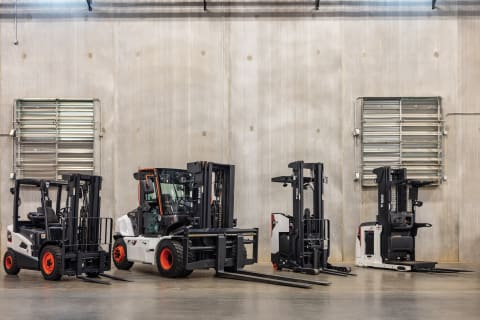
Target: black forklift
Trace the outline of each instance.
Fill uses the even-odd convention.
[[[328,262],[330,251],[330,221],[324,217],[323,189],[324,185],[324,168],[322,163],[306,163],[302,161],[294,161],[287,166],[293,171],[290,176],[281,176],[272,178],[272,182],[281,183],[284,187],[291,186],[292,190],[293,211],[291,216],[284,213],[272,213],[271,218],[271,242],[272,248],[271,259],[274,269],[279,270],[285,269],[310,274],[317,274],[322,273],[343,276],[353,275],[350,267],[334,266]],[[311,204],[304,205],[307,197]]]
[[[378,192],[378,213],[375,221],[362,223],[359,228],[356,243],[356,266],[386,269],[398,271],[445,273],[465,272],[469,270],[448,269],[436,267],[437,262],[429,261],[417,261],[415,249],[416,243],[415,238],[420,228],[432,227],[431,223],[416,223],[416,208],[422,206],[423,202],[418,200],[419,188],[430,185],[433,181],[423,181],[407,179],[407,168],[394,169],[386,166],[374,169],[373,172],[376,176]]]
[[[118,280],[123,280],[103,273],[110,270],[112,226],[112,218],[100,218],[100,194],[102,178],[98,176],[78,174],[63,175],[61,180],[16,179],[14,187],[10,190],[14,197],[13,206],[13,224],[7,227],[7,250],[4,256],[3,262],[6,273],[10,275],[17,275],[21,269],[40,270],[45,280],[59,280],[63,275],[70,276],[75,276],[85,281],[106,284],[110,283],[97,278],[102,276]],[[40,194],[40,205],[32,212],[21,212],[21,193],[38,190]],[[55,198],[55,210],[52,202]]]
[[[196,269],[215,268],[217,277],[248,281],[252,281],[303,288],[310,288],[312,284],[329,286],[329,282],[305,280],[264,274],[243,270],[244,266],[256,263],[258,258],[258,228],[237,228],[234,216],[234,165],[198,161],[187,164],[187,170],[179,169],[156,168],[142,169],[135,173],[134,177],[138,182],[139,205],[137,209],[121,217],[117,221],[113,254],[113,261],[117,268],[126,270],[131,268],[135,262],[145,263],[154,265],[162,276],[174,278],[186,277]]]

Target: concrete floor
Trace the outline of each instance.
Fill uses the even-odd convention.
[[[116,271],[112,273],[135,281],[130,283],[115,282],[111,287],[87,283],[71,278],[65,278],[59,282],[50,282],[43,280],[39,272],[23,271],[17,276],[0,275],[0,303],[1,319],[113,319],[256,319],[455,319],[480,319],[480,266],[450,265],[459,268],[468,267],[478,272],[452,275],[418,274],[356,268],[357,277],[347,278],[319,275],[317,279],[329,279],[333,284],[329,287],[317,287],[308,290],[214,278],[213,271],[196,271],[187,279],[174,280],[158,277],[149,265],[135,266],[130,272]],[[251,269],[264,272],[272,272],[269,265],[258,265]],[[296,276],[300,275],[282,272],[281,274]]]

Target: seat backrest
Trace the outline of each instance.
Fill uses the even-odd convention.
[[[54,209],[51,207],[46,207],[46,211],[48,223],[58,223],[59,221],[57,216],[55,213]],[[43,209],[42,207],[38,207],[37,210],[38,215],[43,215],[44,213]]]
[[[169,194],[163,194],[161,195],[162,199],[162,202],[163,208],[166,214],[173,214],[172,201],[173,199],[171,195]]]

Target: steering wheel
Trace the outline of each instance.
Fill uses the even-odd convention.
[[[63,220],[65,218],[67,209],[66,207],[62,208],[61,208],[56,214],[58,218]]]

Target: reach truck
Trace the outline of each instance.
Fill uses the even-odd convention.
[[[398,271],[427,272],[445,273],[464,272],[469,270],[463,270],[436,268],[437,262],[425,261],[416,261],[415,246],[415,238],[419,228],[431,227],[431,223],[416,223],[416,208],[422,206],[423,202],[418,200],[418,188],[429,185],[433,182],[407,179],[407,172],[406,168],[393,169],[386,166],[374,169],[378,190],[378,212],[375,222],[365,222],[360,225],[356,241],[356,266],[389,269]]]
[[[271,213],[271,260],[275,270],[289,269],[295,271],[314,275],[321,273],[343,276],[353,275],[349,267],[335,266],[328,262],[330,251],[330,221],[324,217],[323,187],[324,181],[324,168],[322,163],[306,163],[302,161],[294,161],[287,166],[293,170],[291,176],[281,176],[272,178],[272,182],[282,183],[284,187],[291,186],[292,190],[293,211],[291,216],[284,213]],[[305,205],[305,198],[311,200],[310,204]]]
[[[245,271],[243,267],[257,262],[258,246],[258,228],[237,229],[234,215],[234,165],[200,161],[188,163],[187,169],[149,168],[140,170],[133,175],[138,182],[138,208],[117,219],[113,256],[113,260],[116,267],[123,270],[128,270],[137,262],[152,264],[162,276],[174,278],[189,276],[193,270],[214,268],[218,277],[240,280],[261,282],[303,288],[310,288],[312,284],[328,286],[329,282],[304,280],[263,274]],[[246,246],[250,246],[249,256]]]
[[[7,250],[4,256],[3,263],[6,274],[15,275],[19,273],[21,269],[40,270],[45,280],[59,280],[63,275],[72,276],[91,282],[106,284],[110,283],[97,279],[98,275],[118,280],[123,280],[103,273],[110,270],[112,226],[112,218],[100,218],[100,193],[102,178],[97,176],[78,174],[64,175],[62,181],[52,180],[20,179],[15,180],[15,185],[10,191],[14,195],[13,208],[13,224],[7,227]],[[35,211],[27,212],[21,209],[21,194],[40,191],[40,204]],[[55,200],[55,210],[52,206],[52,199]],[[62,201],[62,195],[67,197]]]

